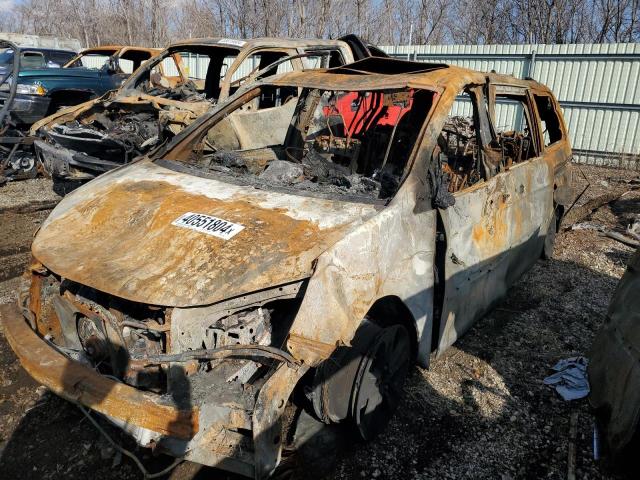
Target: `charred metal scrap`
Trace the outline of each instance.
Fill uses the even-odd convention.
[[[414,362],[427,367],[431,353],[440,354],[473,324],[540,255],[548,254],[563,206],[561,193],[568,188],[570,148],[560,111],[550,90],[535,82],[441,65],[370,59],[333,69],[281,74],[245,87],[150,156],[106,174],[64,198],[41,227],[32,246],[34,260],[27,274],[30,284],[16,307],[0,307],[6,336],[29,373],[61,396],[96,410],[131,434],[141,446],[257,478],[267,478],[279,464],[281,448],[300,436],[295,412],[304,409],[320,422],[341,424],[368,440],[383,430],[397,405],[408,370]],[[528,130],[506,134],[494,129],[492,113],[478,109],[504,94],[515,101],[532,96],[550,104],[557,126],[548,145],[539,127],[538,110],[527,104]],[[449,117],[459,92],[472,92],[473,129]],[[449,203],[436,205],[444,187]],[[271,101],[277,92],[284,100],[276,106]]]

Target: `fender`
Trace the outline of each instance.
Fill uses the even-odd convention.
[[[401,190],[388,207],[377,215],[354,229],[319,257],[314,275],[310,278],[306,293],[289,335],[288,347],[293,356],[307,365],[316,366],[331,355],[336,346],[349,345],[360,323],[375,302],[384,296],[398,296],[408,308],[415,320],[418,349],[418,363],[424,366],[428,364],[433,323],[433,291],[434,283],[433,266],[435,251],[436,210],[414,211],[416,200],[414,191],[420,187],[418,181]]]

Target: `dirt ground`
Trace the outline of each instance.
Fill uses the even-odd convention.
[[[602,323],[611,295],[631,256],[632,249],[593,230],[563,230],[557,237],[553,259],[539,262],[509,290],[508,298],[427,369],[415,368],[411,374],[403,402],[387,430],[374,441],[366,444],[353,442],[338,433],[335,446],[319,453],[320,461],[296,456],[288,458],[277,477],[292,479],[316,477],[333,478],[425,479],[430,478],[497,478],[503,480],[519,478],[567,478],[568,451],[571,441],[577,446],[576,477],[582,479],[605,479],[624,478],[605,461],[593,461],[592,441],[593,421],[586,399],[567,403],[541,382],[558,359],[588,353],[594,334]],[[0,478],[43,479],[71,478],[135,479],[143,478],[131,460],[116,453],[76,407],[35,384],[21,368],[0,331]],[[14,300],[20,281],[15,279],[29,259],[28,248],[32,236],[55,199],[46,180],[32,180],[0,188],[0,303]],[[586,219],[590,224],[622,229],[635,219],[640,221],[640,190],[600,209]],[[580,203],[613,189],[626,190],[638,172],[591,167],[581,167],[591,184]],[[183,480],[194,478],[224,479],[233,477],[214,469],[182,464],[167,478]],[[153,458],[145,451],[137,450],[137,454],[150,471],[158,471],[170,462],[164,458]],[[132,443],[103,421],[104,429],[130,449]],[[576,437],[570,438],[569,422],[572,415],[578,418]],[[574,176],[578,193],[586,183],[577,169]]]

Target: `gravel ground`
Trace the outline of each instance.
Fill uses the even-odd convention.
[[[19,283],[19,276],[23,271],[30,257],[30,246],[32,237],[42,221],[46,218],[53,204],[61,198],[53,192],[51,180],[42,178],[21,181],[10,182],[0,189],[0,303],[6,303],[16,299],[16,294]]]
[[[60,197],[53,191],[53,184],[51,180],[46,178],[39,178],[26,180],[11,182],[0,188],[0,211],[9,207],[17,207],[30,204],[34,202],[59,201]]]
[[[559,359],[588,352],[594,335],[604,317],[611,296],[633,250],[592,230],[569,230],[558,235],[553,259],[539,262],[511,288],[506,299],[428,369],[415,368],[411,374],[401,406],[385,433],[369,444],[357,443],[338,433],[334,447],[321,452],[319,461],[296,456],[289,458],[277,476],[281,478],[342,478],[416,479],[439,478],[497,478],[503,480],[519,478],[566,478],[568,445],[572,440],[577,447],[576,478],[623,479],[623,472],[614,472],[606,461],[595,462],[592,457],[592,434],[593,420],[586,400],[564,403],[555,392],[542,384],[542,379],[550,373],[549,368]],[[27,377],[0,333],[0,477],[29,479],[82,478],[128,479],[142,478],[132,462],[117,455],[74,406],[56,397]],[[587,221],[611,228],[623,229],[640,214],[640,192],[636,191],[595,212]],[[582,167],[591,185],[580,203],[612,189],[628,189],[628,181],[639,176],[636,172],[590,167]],[[169,477],[175,480],[197,478],[223,479],[231,476],[213,469],[183,464]],[[14,216],[15,229],[4,241],[27,242],[42,217],[28,217],[24,220]],[[39,201],[48,195],[46,181],[39,180],[21,190]],[[167,458],[151,458],[143,451],[137,452],[151,471],[168,464]],[[569,423],[573,414],[578,420],[577,436],[570,440]],[[106,424],[105,428],[126,445],[132,445]],[[586,181],[576,172],[576,187],[579,192]],[[1,202],[9,202],[7,187],[0,191]],[[8,265],[3,256],[0,276]],[[0,302],[13,296],[0,293]],[[21,236],[19,224],[28,233]]]

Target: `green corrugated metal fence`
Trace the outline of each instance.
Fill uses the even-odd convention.
[[[559,99],[568,127],[574,150],[574,160],[583,163],[640,169],[640,44],[580,44],[576,45],[453,45],[385,46],[381,48],[394,57],[414,59],[420,61],[446,63],[483,71],[492,71],[513,75],[521,78],[530,77],[549,86]]]

